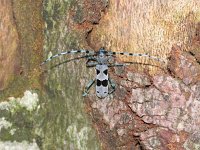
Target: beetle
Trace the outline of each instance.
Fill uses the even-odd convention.
[[[150,59],[151,59],[164,63],[166,63],[166,60],[153,56],[151,56],[147,54],[136,53],[122,52],[117,52],[107,51],[103,48],[101,48],[96,52],[97,51],[85,50],[73,50],[62,52],[52,56],[52,55],[47,58],[41,65],[43,65],[54,58],[59,57],[62,55],[73,54],[80,53],[84,53],[86,54],[80,57],[77,57],[71,60],[76,60],[82,58],[87,58],[86,67],[95,67],[96,71],[96,78],[89,82],[85,88],[84,91],[83,96],[85,96],[87,95],[89,90],[95,82],[96,84],[96,93],[97,97],[102,98],[100,99],[107,97],[107,96],[115,91],[115,85],[111,80],[109,77],[108,72],[108,68],[111,67],[119,66],[123,66],[134,63],[132,62],[126,62],[122,64],[112,63],[110,63],[110,59],[111,59],[113,55],[118,55],[116,54],[122,55],[140,57],[147,57]],[[109,84],[111,88],[110,90],[109,88]]]

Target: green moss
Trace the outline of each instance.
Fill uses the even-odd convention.
[[[72,148],[77,149],[99,149],[99,144],[94,132],[90,125],[90,121],[84,111],[84,106],[82,97],[82,93],[80,85],[80,80],[84,75],[87,71],[82,65],[84,61],[77,62],[79,63],[74,62],[66,64],[66,63],[56,67],[49,71],[47,75],[47,81],[45,84],[45,88],[47,95],[44,95],[45,105],[46,110],[42,112],[46,119],[42,119],[43,125],[42,130],[40,134],[43,140],[42,141],[43,145],[41,146],[45,149],[68,149]],[[44,19],[46,23],[45,40],[45,52],[46,58],[50,50],[55,55],[61,47],[64,51],[70,49],[79,48],[79,45],[84,45],[85,41],[85,31],[76,30],[72,25],[71,21],[74,21],[74,15],[70,16],[71,12],[79,11],[76,6],[78,2],[74,0],[72,1],[65,1],[46,0],[44,3]],[[70,56],[66,56],[59,59],[55,59],[46,66],[51,67],[60,62],[66,61]],[[84,131],[85,136],[82,136]]]
[[[9,131],[11,130],[11,128],[7,129],[5,129],[3,128],[0,132],[1,133],[0,136],[0,140],[3,141],[8,141],[9,140],[14,141],[13,137]]]
[[[0,110],[4,112],[4,113],[0,115],[0,117],[4,119],[2,120],[1,118],[0,124],[4,125],[1,130],[0,131],[0,141],[16,141],[21,142],[25,140],[31,142],[32,142],[35,137],[34,127],[37,122],[35,118],[36,114],[37,103],[37,96],[36,94],[32,94],[30,91],[26,91],[21,99],[19,98],[16,99],[11,97],[9,102],[6,102],[0,103]],[[5,124],[9,124],[7,126],[6,128]]]
[[[0,92],[0,102],[6,99],[6,98],[11,96],[18,97],[22,96],[22,95],[26,88],[27,89],[29,87],[30,87],[28,80],[26,77],[16,76],[15,77],[12,83],[10,83],[8,87],[5,89],[1,91]]]

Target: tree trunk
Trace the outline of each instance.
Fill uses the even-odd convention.
[[[33,2],[24,0],[1,0],[0,5],[0,59],[0,91],[0,149],[18,147],[22,149],[89,149],[124,150],[131,149],[160,150],[187,149],[198,150],[200,146],[200,127],[199,123],[200,93],[200,22],[200,3],[196,0],[167,0],[163,1],[157,0],[150,1],[130,0],[59,0],[37,0]],[[145,53],[166,60],[166,64],[142,57],[116,57],[116,62],[137,62],[130,66],[109,68],[109,76],[116,84],[116,91],[104,99],[96,98],[94,86],[90,91],[90,93],[86,98],[82,98],[82,92],[88,81],[95,78],[95,70],[86,68],[84,59],[67,63],[63,63],[67,60],[81,55],[64,56],[53,60],[41,67],[40,64],[50,55],[73,49],[80,49],[97,50],[102,47],[108,50],[120,52]]]

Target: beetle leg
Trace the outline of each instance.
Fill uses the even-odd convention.
[[[89,60],[86,64],[86,67],[94,67],[99,64],[97,63],[99,62],[89,62]]]
[[[94,83],[95,83],[96,79],[92,80],[87,84],[87,86],[85,88],[84,92],[82,96],[84,97],[88,95],[89,90]]]
[[[113,93],[115,90],[116,86],[114,82],[109,78],[110,79],[108,79],[112,89],[113,90],[109,91],[109,94]]]
[[[94,66],[98,65],[97,59],[94,57],[89,57],[86,63],[86,67],[96,67]]]

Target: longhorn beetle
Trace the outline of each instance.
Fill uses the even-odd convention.
[[[115,84],[111,81],[108,75],[108,67],[123,66],[131,64],[133,64],[133,62],[126,62],[122,64],[114,63],[109,63],[111,56],[119,54],[119,55],[123,55],[141,57],[147,57],[150,59],[151,59],[164,63],[166,63],[166,60],[153,56],[151,56],[147,54],[134,53],[124,52],[117,52],[107,51],[103,48],[100,48],[97,52],[88,50],[72,50],[64,52],[59,53],[55,55],[51,56],[40,65],[42,65],[50,61],[54,58],[58,57],[62,55],[72,54],[79,53],[84,53],[86,54],[81,57],[77,57],[71,60],[76,60],[82,58],[87,58],[86,67],[96,67],[96,79],[93,80],[89,82],[89,83],[85,88],[83,96],[85,96],[87,95],[89,90],[94,83],[96,82],[96,93],[97,97],[102,98],[104,98],[113,92],[114,92],[115,88]],[[112,89],[110,91],[108,85],[109,85],[109,83]]]

